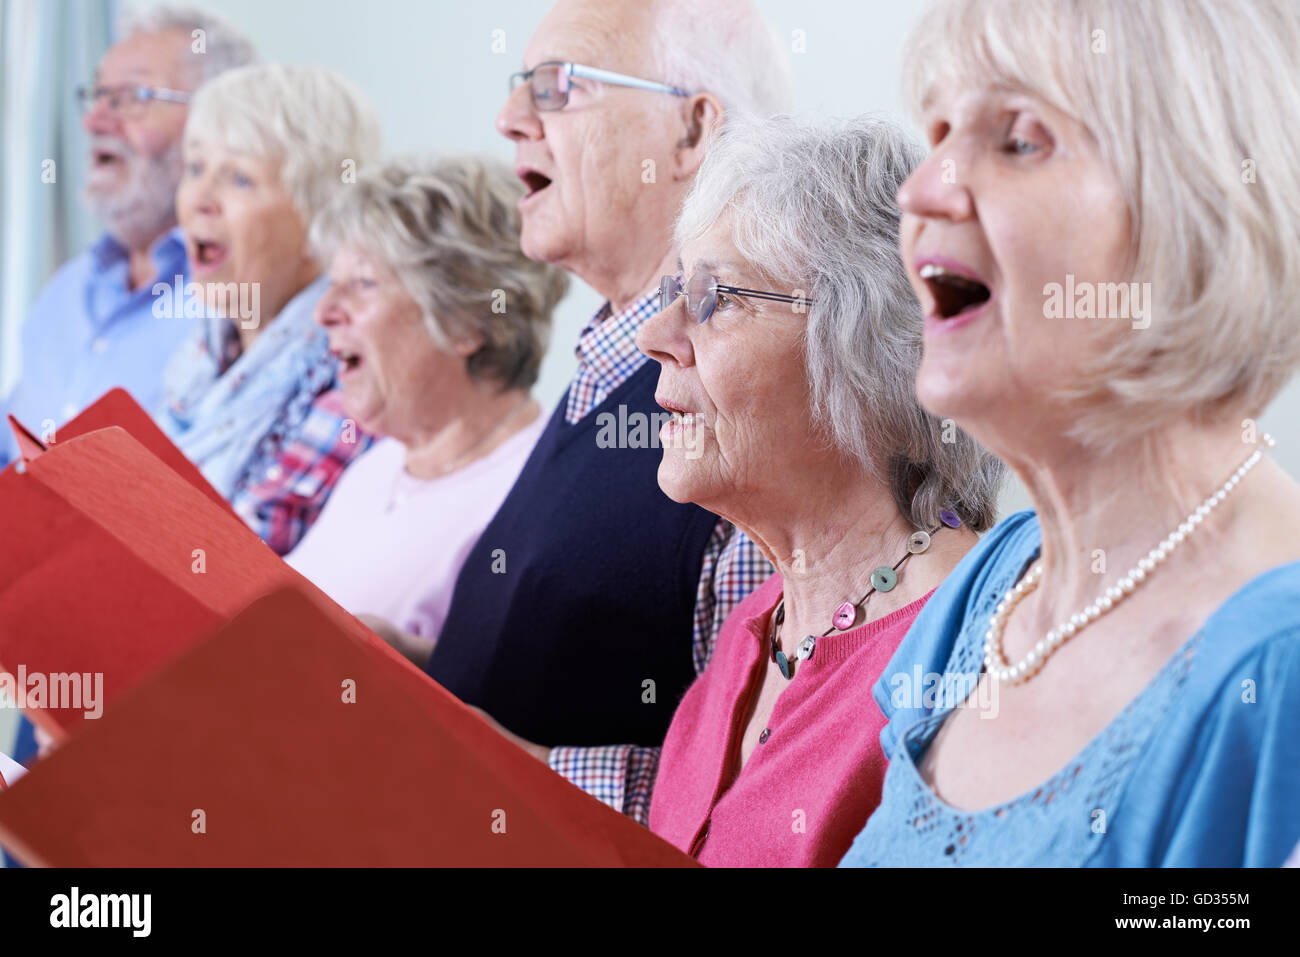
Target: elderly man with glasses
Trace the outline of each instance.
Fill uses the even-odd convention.
[[[89,250],[67,263],[50,279],[29,312],[22,333],[21,380],[0,407],[0,424],[11,413],[29,427],[47,434],[112,387],[125,387],[144,408],[153,412],[161,400],[161,369],[191,329],[182,316],[156,316],[153,286],[159,281],[171,288],[176,276],[188,276],[185,250],[176,227],[175,196],[181,173],[180,142],[193,90],[213,76],[256,59],[251,43],[226,22],[196,10],[163,5],[127,20],[118,34],[122,38],[103,55],[93,83],[78,91],[89,141],[89,168],[85,200],[104,222],[105,233]],[[0,428],[0,467],[17,455],[10,428]]]
[[[658,489],[659,442],[655,432],[668,415],[654,401],[658,369],[636,346],[636,333],[657,308],[660,279],[676,263],[672,226],[707,150],[730,113],[768,115],[790,109],[789,63],[775,35],[747,1],[610,3],[605,0],[560,0],[533,35],[497,120],[498,130],[516,145],[515,172],[524,183],[522,249],[531,258],[559,265],[594,288],[607,301],[582,331],[575,347],[578,369],[515,486],[461,569],[445,624],[425,664],[432,677],[499,724],[501,731],[591,794],[644,823],[659,750],[680,695],[707,663],[719,625],[738,602],[771,573],[765,559],[737,529],[696,506],[672,502]],[[614,421],[652,424],[611,444]]]

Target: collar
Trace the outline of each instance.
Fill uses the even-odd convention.
[[[636,336],[641,326],[658,311],[657,305],[658,293],[657,289],[635,300],[619,313],[613,313],[610,302],[606,301],[582,330],[575,348],[575,355],[599,382],[617,385],[648,358],[636,346]]]
[[[157,270],[158,278],[170,281],[174,274],[188,273],[183,235],[180,226],[175,226],[155,239],[150,249],[150,256]],[[128,251],[118,240],[106,231],[92,245],[90,250],[95,270],[101,273],[128,258]]]

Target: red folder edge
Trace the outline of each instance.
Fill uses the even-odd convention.
[[[233,516],[234,511],[224,497],[211,486],[199,470],[171,441],[152,418],[125,389],[118,387],[105,393],[57,430],[57,442],[47,445],[10,414],[8,418],[17,440],[22,457],[21,463],[29,462],[55,446],[109,427],[120,427],[180,476]]]
[[[23,462],[30,462],[46,450],[46,446],[29,430],[18,421],[11,413],[7,418],[11,429],[14,435]]]

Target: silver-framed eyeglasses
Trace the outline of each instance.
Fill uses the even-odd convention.
[[[586,79],[612,85],[682,96],[691,96],[689,91],[670,85],[565,61],[548,61],[536,65],[533,69],[512,74],[509,83],[512,92],[525,82],[529,83],[533,106],[539,111],[557,111],[568,104],[573,78]]]
[[[790,295],[719,284],[715,276],[705,273],[698,273],[688,283],[684,283],[681,276],[662,276],[659,297],[659,311],[666,310],[681,295],[685,295],[687,313],[701,324],[707,322],[717,307],[719,294],[808,306],[814,301],[801,295]]]
[[[106,100],[109,110],[122,116],[137,114],[151,101],[155,100],[172,103],[185,104],[190,102],[192,93],[159,87],[128,85],[119,85],[110,87],[92,86],[82,86],[77,89],[76,94],[83,111],[89,112],[101,100]]]

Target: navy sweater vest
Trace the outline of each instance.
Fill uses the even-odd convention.
[[[674,503],[657,486],[660,455],[652,413],[663,413],[653,401],[660,366],[649,361],[578,423],[569,425],[564,416],[567,398],[562,399],[507,498],[469,555],[458,578],[447,617],[427,669],[431,676],[464,701],[479,707],[524,739],[546,745],[662,744],[674,710],[695,675],[692,654],[694,608],[704,550],[718,518],[697,506]],[[627,421],[628,447],[607,448],[611,422]],[[640,413],[645,428],[634,432]]]

